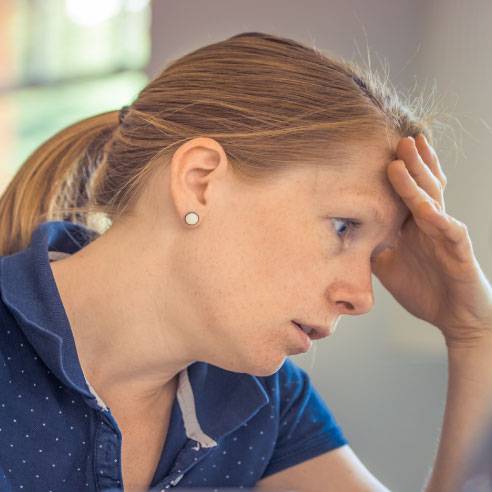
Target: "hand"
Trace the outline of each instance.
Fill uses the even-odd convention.
[[[412,138],[401,138],[397,148],[398,160],[391,161],[387,167],[388,179],[412,214],[403,225],[395,248],[385,250],[376,257],[373,263],[373,272],[383,285],[401,305],[413,315],[434,325],[442,332],[448,346],[464,346],[478,343],[482,336],[492,334],[492,286],[484,274],[475,256],[466,225],[446,213],[443,195],[447,180],[441,168],[437,154],[427,142],[423,134],[419,134],[414,142]]]

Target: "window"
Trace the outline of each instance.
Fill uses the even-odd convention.
[[[0,192],[30,153],[45,140],[62,128],[82,118],[130,104],[149,80],[144,70],[150,58],[150,0],[1,0],[0,5],[0,29],[2,33],[0,48]]]

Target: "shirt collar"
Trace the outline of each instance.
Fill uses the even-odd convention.
[[[98,233],[80,225],[65,221],[49,221],[41,224],[34,230],[29,246],[23,250],[8,256],[0,257],[0,295],[26,337],[51,372],[67,386],[83,395],[93,407],[107,409],[85,378],[80,365],[69,322],[49,264],[50,259],[76,252],[97,237]],[[197,441],[203,447],[215,446],[219,438],[231,432],[248,420],[270,401],[262,384],[256,376],[228,371],[202,361],[196,361],[179,373],[177,397],[182,412],[187,436]]]

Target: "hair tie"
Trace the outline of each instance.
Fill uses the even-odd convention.
[[[119,111],[119,123],[121,124],[123,121],[130,108],[130,106],[128,105],[124,105]]]

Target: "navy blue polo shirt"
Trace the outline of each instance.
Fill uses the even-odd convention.
[[[34,231],[29,246],[22,251],[0,258],[0,491],[122,491],[121,454],[122,435],[111,410],[96,393],[83,374],[70,327],[49,263],[77,251],[98,235],[94,231],[67,221],[51,221],[40,224]],[[308,374],[287,357],[279,370],[273,375],[262,377],[228,371],[201,361],[196,361],[181,371],[164,448],[151,485],[151,491],[179,488],[251,488],[260,479],[348,443],[333,415],[310,381]]]

